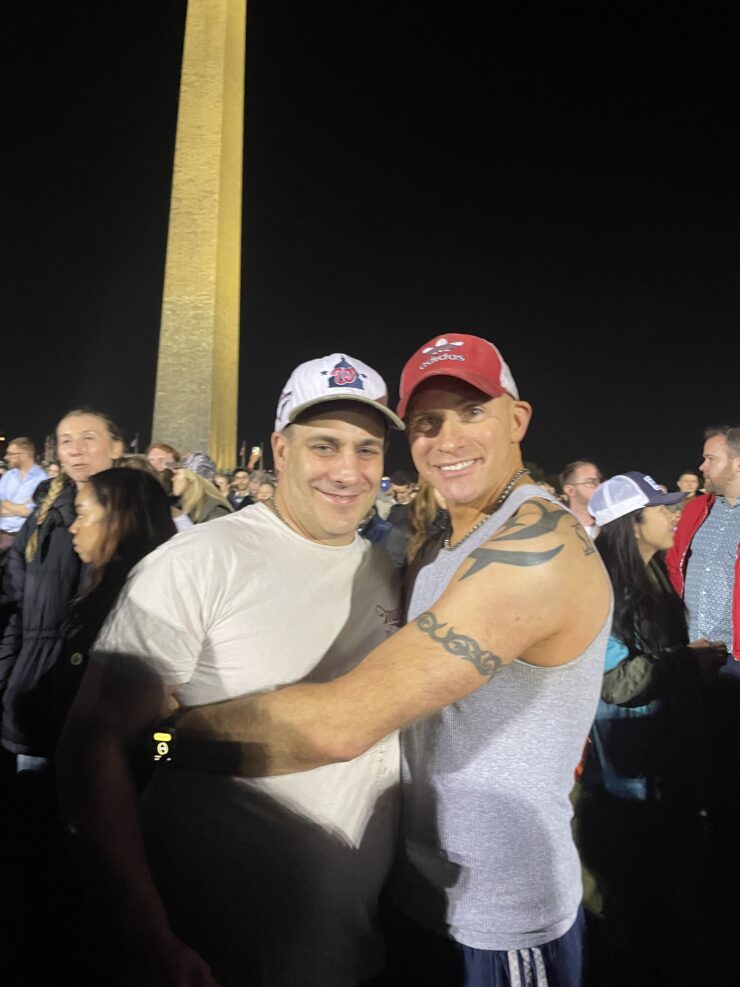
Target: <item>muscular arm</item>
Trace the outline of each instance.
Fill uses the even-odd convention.
[[[178,756],[186,763],[209,770],[254,776],[295,772],[357,756],[391,731],[460,699],[484,685],[504,665],[519,657],[538,665],[558,665],[573,659],[593,639],[606,616],[610,598],[607,579],[589,541],[580,538],[580,527],[568,512],[548,502],[528,502],[489,542],[472,552],[435,605],[374,651],[351,672],[326,684],[303,684],[187,711],[178,722]]]

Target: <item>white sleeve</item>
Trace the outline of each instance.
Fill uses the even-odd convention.
[[[208,559],[198,560],[192,551],[174,551],[176,538],[142,560],[131,573],[113,609],[104,624],[92,648],[91,659],[130,677],[160,681],[167,685],[181,684],[190,680],[200,657],[206,631],[203,618],[207,601],[207,573],[210,568]]]

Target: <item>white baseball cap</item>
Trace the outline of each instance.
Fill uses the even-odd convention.
[[[688,495],[684,493],[664,493],[652,477],[637,471],[631,471],[610,478],[600,485],[594,492],[589,501],[588,511],[594,518],[596,525],[601,526],[618,518],[647,506],[673,505],[685,499]]]
[[[404,430],[404,423],[388,406],[387,388],[383,379],[376,371],[360,361],[342,354],[337,353],[306,362],[295,368],[283,389],[277,407],[275,431],[282,431],[304,411],[321,403],[339,400],[348,400],[368,405],[379,411],[395,429]]]

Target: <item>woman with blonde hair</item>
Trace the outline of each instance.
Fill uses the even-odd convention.
[[[8,681],[3,695],[2,746],[17,756],[19,772],[26,767],[38,768],[37,761],[48,759],[52,752],[47,745],[43,711],[37,708],[37,699],[47,673],[58,660],[62,645],[61,628],[70,601],[78,592],[81,564],[74,551],[69,526],[75,518],[74,501],[77,492],[93,474],[116,465],[123,452],[123,442],[118,428],[103,413],[85,409],[76,409],[67,413],[57,425],[57,453],[63,472],[49,483],[36,510],[25,523],[9,553],[4,578],[2,596],[6,618],[0,636],[0,680]]]
[[[104,621],[111,609],[130,571],[141,559],[175,534],[177,529],[171,514],[167,496],[154,473],[142,458],[147,468],[134,467],[109,469],[92,475],[86,485],[77,491],[75,502],[76,516],[70,528],[74,550],[84,565],[79,591],[70,605],[64,627],[64,657],[76,655],[77,661],[60,661],[52,686],[50,728],[58,735],[87,664],[88,653]]]
[[[418,492],[410,503],[407,516],[393,526],[386,539],[384,545],[397,568],[403,572],[405,583],[412,579],[421,566],[433,560],[438,551],[449,524],[449,517],[442,498],[423,477],[419,479]]]
[[[203,452],[194,452],[172,466],[174,473],[172,483],[172,493],[179,498],[182,511],[196,524],[202,523],[232,513],[232,507],[213,482],[216,472],[215,462]]]

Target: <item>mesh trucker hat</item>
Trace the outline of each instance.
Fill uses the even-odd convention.
[[[381,376],[366,364],[347,356],[335,353],[331,355],[303,363],[294,370],[284,387],[278,403],[275,425],[275,431],[282,431],[304,411],[323,402],[342,400],[349,400],[366,404],[376,409],[385,417],[392,427],[401,430],[405,428],[403,421],[388,407],[387,387]]]
[[[506,393],[518,400],[518,390],[510,370],[497,347],[487,340],[473,335],[450,333],[434,338],[419,349],[406,363],[401,376],[397,412],[402,418],[406,414],[410,398],[418,386],[427,379],[440,376],[454,377],[470,384],[491,397],[498,397]]]
[[[632,471],[609,478],[596,489],[589,501],[588,511],[594,518],[596,524],[600,526],[647,506],[672,505],[684,500],[689,494],[683,493],[664,493],[651,476],[636,471]]]
[[[169,464],[170,468],[175,469],[187,469],[203,477],[208,480],[213,481],[216,471],[216,464],[205,452],[195,452],[187,455],[179,461]]]

